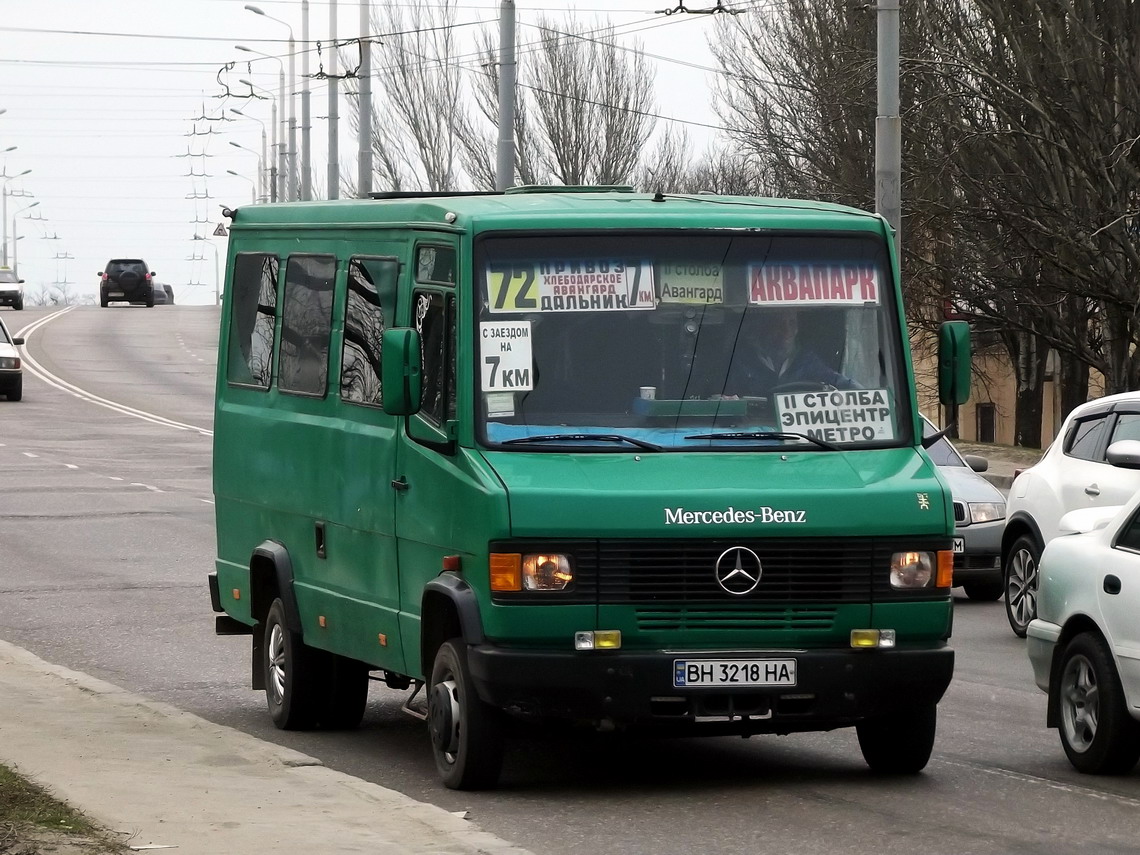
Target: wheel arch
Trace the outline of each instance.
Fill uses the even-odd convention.
[[[421,674],[430,675],[436,652],[443,643],[454,637],[460,637],[468,644],[477,644],[483,642],[484,637],[479,608],[474,591],[464,579],[452,573],[444,573],[427,582],[421,600],[421,629],[420,660]]]
[[[1044,541],[1039,527],[1033,518],[1027,514],[1018,513],[1008,519],[1002,533],[1001,548],[1002,567],[1006,565],[1010,551],[1015,541],[1023,535],[1030,535],[1037,543],[1041,550],[1044,546]]]
[[[287,625],[292,632],[302,633],[302,627],[293,584],[293,569],[290,556],[285,546],[279,542],[267,540],[255,548],[250,559],[251,615],[258,624],[262,624],[275,598],[281,598],[285,609]]]

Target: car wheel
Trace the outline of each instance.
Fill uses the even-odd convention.
[[[270,714],[275,725],[282,730],[301,730],[313,728],[317,723],[318,703],[325,685],[322,674],[320,653],[304,643],[299,633],[294,632],[287,626],[284,603],[278,598],[272,603],[265,621],[263,653],[265,692]]]
[[[1121,774],[1129,772],[1140,758],[1140,724],[1129,715],[1122,687],[1107,645],[1099,635],[1086,632],[1074,637],[1063,650],[1057,694],[1060,724],[1059,731],[1062,745],[1072,765],[1081,772],[1095,774]]]
[[[468,664],[466,646],[462,639],[457,638],[444,643],[437,652],[432,669],[429,693],[428,724],[436,766],[443,783],[451,789],[479,789],[495,786],[500,774],[504,751],[501,712],[482,702],[475,691]]]
[[[109,299],[104,295],[100,295],[100,306],[104,308],[109,307]]]
[[[1038,585],[1039,561],[1042,549],[1033,536],[1026,534],[1017,538],[1006,558],[1004,577],[1007,617],[1011,627],[1017,636],[1025,638],[1029,624],[1036,616],[1036,605]]]
[[[963,585],[964,590],[968,598],[972,600],[992,602],[1001,598],[1004,592],[1004,583],[1001,579],[990,581],[969,583]]]
[[[9,401],[16,402],[20,401],[22,398],[22,377],[17,377],[12,385],[7,390],[6,396]]]
[[[19,311],[24,309],[24,302],[23,297],[19,297],[14,304],[14,310]]]
[[[873,771],[892,774],[916,774],[928,764],[936,734],[937,713],[936,704],[928,704],[869,719],[856,724],[858,740],[865,761]]]

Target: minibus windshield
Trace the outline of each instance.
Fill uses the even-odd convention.
[[[910,442],[911,425],[899,315],[884,241],[873,236],[849,234],[763,234],[671,232],[608,233],[485,236],[476,245],[476,405],[480,440],[489,446],[516,451],[638,451],[642,442],[664,451],[811,450],[821,452]]]

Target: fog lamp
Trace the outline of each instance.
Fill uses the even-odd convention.
[[[850,634],[850,643],[852,648],[867,649],[876,648],[883,649],[895,647],[896,633],[894,629],[853,629]]]
[[[575,650],[590,650],[617,649],[621,647],[621,632],[617,630],[601,630],[599,631],[584,631],[576,632],[574,636]]]

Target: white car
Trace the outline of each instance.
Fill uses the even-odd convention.
[[[1121,774],[1129,772],[1140,758],[1140,513],[1140,491],[1123,508],[1107,507],[1081,510],[1065,515],[1060,522],[1061,534],[1047,544],[1040,561],[1037,617],[1027,625],[1027,650],[1037,685],[1048,694],[1047,725],[1058,728],[1063,748],[1074,767],[1083,772],[1097,774]],[[1124,442],[1121,456],[1128,456],[1131,465],[1140,466],[1140,442]]]
[[[22,358],[16,346],[23,345],[24,341],[22,337],[13,338],[8,331],[4,323],[0,319],[0,395],[5,395],[9,401],[19,401],[22,396]]]
[[[1029,623],[1037,615],[1038,562],[1045,546],[1058,534],[1060,519],[1070,511],[1085,508],[1125,505],[1140,487],[1140,471],[1111,463],[1113,445],[1122,440],[1140,440],[1140,392],[1134,391],[1100,398],[1076,407],[1065,420],[1058,435],[1038,463],[1022,472],[1012,483],[1007,500],[1007,513],[1001,546],[1007,617],[1015,634],[1024,638]]]
[[[7,267],[0,267],[0,305],[7,305],[16,310],[22,310],[24,306],[24,300],[23,279],[19,278],[15,271]]]

